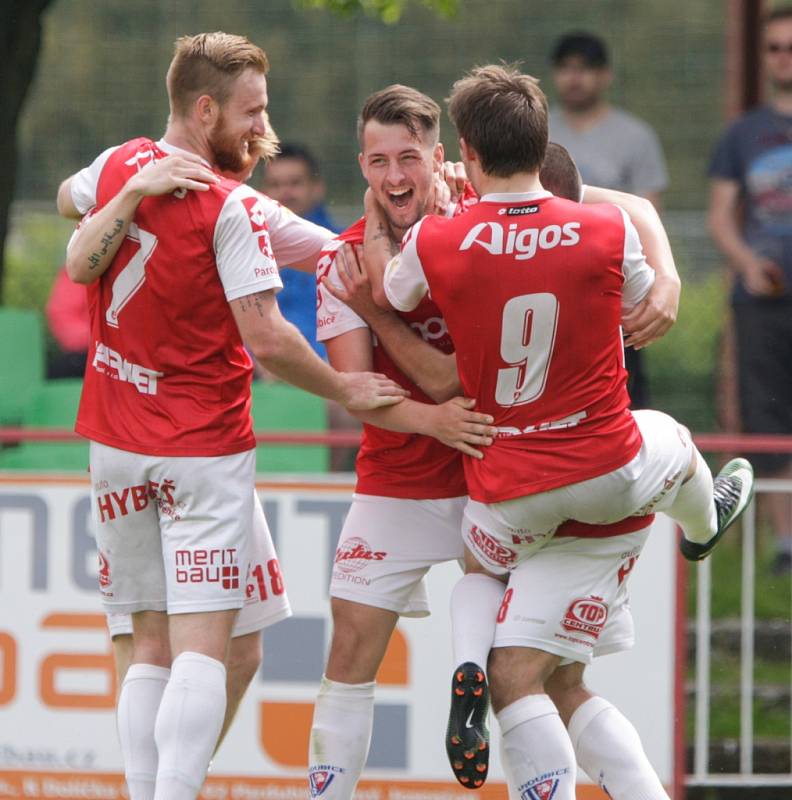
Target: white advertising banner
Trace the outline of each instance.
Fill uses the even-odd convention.
[[[97,589],[97,553],[91,530],[88,479],[0,476],[0,798],[107,800],[126,797],[114,718],[115,681],[111,648]],[[203,795],[208,800],[275,800],[307,797],[306,759],[312,707],[331,634],[327,590],[336,543],[351,497],[352,484],[318,480],[296,482],[267,480],[258,486],[277,548],[294,616],[264,631],[264,664],[246,694],[233,727],[215,758]],[[428,582],[432,616],[400,622],[378,678],[374,733],[368,765],[356,796],[369,800],[444,799],[470,797],[451,777],[443,744],[452,669],[447,605],[451,588],[460,574],[456,564],[433,569]],[[660,517],[630,580],[638,643],[632,652],[604,658],[588,670],[588,685],[621,708],[637,726],[653,764],[667,787],[673,783],[675,538],[671,522]],[[492,769],[480,798],[506,797],[494,734]],[[598,787],[581,783],[577,798],[606,798]]]

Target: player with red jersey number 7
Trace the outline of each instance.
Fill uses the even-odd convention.
[[[214,32],[178,39],[167,82],[172,115],[160,142],[139,137],[107,151],[59,192],[59,204],[94,212],[70,246],[66,267],[73,279],[88,284],[94,349],[89,356],[76,430],[91,440],[91,474],[98,544],[105,567],[99,583],[106,611],[133,613],[133,656],[119,699],[119,731],[131,800],[190,800],[198,794],[223,721],[226,703],[226,656],[233,622],[244,601],[251,534],[257,514],[254,486],[255,446],[249,411],[252,364],[243,344],[277,377],[352,408],[366,409],[399,402],[407,393],[381,374],[340,374],[319,359],[295,328],[280,316],[274,294],[281,284],[272,251],[264,198],[218,171],[244,172],[251,161],[250,144],[266,132],[266,54],[243,37]]]

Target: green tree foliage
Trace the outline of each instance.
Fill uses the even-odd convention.
[[[398,22],[405,10],[410,0],[298,0],[299,4],[307,8],[324,9],[346,16],[351,16],[360,13],[378,17],[387,24],[392,24]],[[423,5],[434,11],[442,17],[450,18],[458,12],[459,0],[417,0]]]

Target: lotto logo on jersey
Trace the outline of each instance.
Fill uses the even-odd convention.
[[[255,233],[267,230],[266,212],[263,204],[260,198],[252,197],[244,197],[241,201],[247,213],[251,226],[252,231]]]
[[[380,561],[387,557],[387,551],[373,551],[369,544],[363,538],[353,537],[339,545],[335,555],[335,563],[341,572],[352,573],[361,570],[371,561]]]
[[[512,223],[507,226],[497,222],[481,222],[472,227],[464,239],[458,250],[465,251],[477,244],[492,255],[513,255],[516,260],[532,259],[538,250],[549,250],[559,246],[572,246],[578,244],[580,240],[579,232],[580,222],[567,222],[563,226],[549,225],[542,228],[525,228],[518,230],[518,223]]]
[[[608,606],[601,598],[593,595],[586,598],[575,600],[569,607],[562,622],[563,628],[569,631],[586,634],[595,639],[600,635],[608,616]]]
[[[503,567],[507,567],[516,561],[517,555],[515,551],[501,544],[493,537],[477,526],[473,525],[470,529],[469,535],[476,546],[483,555],[492,562]]]
[[[175,554],[176,574],[177,583],[219,583],[223,589],[238,589],[240,584],[236,548],[218,548],[212,549],[177,550]]]
[[[98,341],[92,363],[93,368],[98,372],[115,380],[132,383],[141,394],[157,395],[157,379],[163,377],[164,373],[153,370],[134,363],[130,362],[119,353]]]
[[[310,794],[312,798],[319,797],[323,795],[332,783],[336,774],[343,774],[344,769],[329,765],[320,765],[309,769],[309,778]]]
[[[542,774],[518,788],[521,800],[551,800],[556,794],[561,776],[568,774],[569,768],[565,768]]]

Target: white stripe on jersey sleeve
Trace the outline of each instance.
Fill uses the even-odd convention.
[[[422,219],[406,232],[402,242],[401,252],[390,261],[386,267],[383,284],[385,293],[390,303],[395,309],[405,312],[413,310],[419,305],[422,299],[427,293],[429,288],[421,262],[417,252],[417,241],[423,221]]]
[[[121,145],[111,147],[102,152],[90,165],[80,170],[72,177],[69,187],[73,203],[82,216],[96,205],[96,192],[100,175],[108,159],[117,148]]]
[[[231,301],[256,292],[282,288],[282,283],[272,251],[267,226],[268,221],[262,202],[262,195],[242,183],[228,195],[218,217],[214,234],[214,251],[219,275],[224,288],[226,299]],[[242,202],[246,200],[250,210]]]
[[[654,284],[655,278],[655,273],[651,266],[646,261],[638,233],[628,215],[624,210],[617,206],[622,215],[625,227],[624,254],[622,268],[625,279],[622,289],[622,311],[628,311],[644,299]]]
[[[319,251],[336,236],[332,231],[301,218],[285,207],[265,195],[260,194],[266,217],[274,255],[278,264],[282,267],[301,262],[315,254],[318,259]]]
[[[337,251],[343,245],[342,241],[337,239],[326,245],[317,264],[317,297],[316,334],[317,341],[323,342],[334,338],[354,329],[368,327],[365,321],[360,317],[347,305],[330,294],[321,282],[321,278],[325,276],[332,285],[339,288],[344,288],[338,276],[336,260]]]

